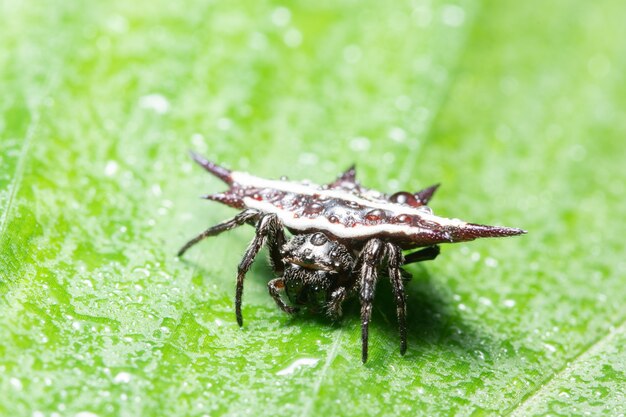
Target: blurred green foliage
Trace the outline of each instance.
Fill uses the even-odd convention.
[[[626,105],[626,11],[621,0],[528,2],[459,0],[273,2],[269,1],[5,1],[0,3],[0,392],[0,415],[22,416],[251,415],[257,416],[370,415],[619,415],[625,413],[626,345],[624,225]],[[220,190],[222,185],[191,164],[185,150],[194,149],[230,167],[273,178],[283,175],[325,183],[354,161],[363,184],[387,191],[444,183],[431,205],[437,214],[479,222],[524,227],[528,236],[445,247],[438,261],[408,268],[415,276],[409,287],[409,351],[401,358],[389,284],[380,282],[371,333],[370,362],[361,365],[358,305],[350,304],[340,325],[306,314],[291,319],[278,310],[265,291],[272,274],[263,262],[256,263],[246,283],[243,330],[233,320],[234,271],[253,230],[241,229],[202,243],[181,262],[173,254],[193,234],[235,213],[226,207],[197,200],[198,194]]]

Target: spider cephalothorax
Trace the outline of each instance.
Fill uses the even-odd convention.
[[[237,323],[243,325],[241,305],[245,275],[261,248],[267,245],[271,265],[278,277],[268,283],[269,292],[279,307],[287,313],[296,313],[298,306],[324,311],[333,318],[340,318],[342,302],[352,295],[358,295],[361,303],[362,342],[362,361],[366,362],[368,354],[368,331],[379,268],[386,267],[396,301],[402,354],[406,351],[406,308],[404,282],[401,265],[435,259],[439,253],[438,244],[468,241],[484,237],[500,237],[518,235],[526,232],[520,229],[476,224],[435,216],[426,205],[438,187],[432,186],[416,193],[400,192],[390,195],[364,188],[356,181],[354,167],[350,168],[331,184],[320,186],[315,184],[263,179],[245,173],[230,171],[192,153],[196,162],[230,186],[226,192],[209,195],[204,198],[221,202],[242,211],[233,218],[209,228],[183,246],[177,254],[182,255],[185,251],[206,237],[213,236],[247,223],[256,226],[256,234],[238,267],[235,304]],[[284,291],[291,304],[286,303],[280,295]],[[401,251],[422,248],[406,255]],[[285,228],[293,235],[289,240],[285,234]]]
[[[278,289],[284,287],[289,300],[296,306],[301,305],[316,309],[324,309],[331,317],[336,318],[341,314],[341,304],[338,298],[343,296],[340,288],[344,288],[350,279],[353,265],[355,261],[354,256],[346,246],[334,240],[329,239],[326,235],[320,232],[310,234],[296,235],[282,247],[281,252],[285,270],[282,277],[271,281],[270,288]],[[278,291],[271,290],[271,294],[282,308],[281,302],[278,298]],[[282,309],[292,313],[292,308]]]

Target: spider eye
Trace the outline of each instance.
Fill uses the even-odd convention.
[[[321,246],[325,244],[328,240],[324,234],[320,233],[315,233],[311,238],[311,244],[315,245],[316,246]]]

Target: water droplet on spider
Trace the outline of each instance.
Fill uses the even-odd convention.
[[[402,224],[409,224],[413,221],[412,220],[411,216],[405,214],[401,214],[401,215],[394,217],[392,220],[393,223]]]
[[[365,219],[371,222],[377,222],[385,218],[385,212],[379,209],[375,209],[370,211],[365,215]]]
[[[304,214],[307,215],[316,215],[320,213],[323,210],[324,206],[318,203],[311,203],[304,208]]]
[[[393,194],[389,199],[389,201],[393,203],[409,205],[413,206],[417,205],[417,201],[414,196],[410,193],[402,191]]]

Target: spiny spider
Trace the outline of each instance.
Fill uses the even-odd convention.
[[[299,306],[314,310],[323,309],[333,320],[342,316],[342,303],[349,297],[357,295],[361,301],[362,359],[364,364],[368,357],[368,332],[379,269],[386,268],[392,287],[397,308],[401,355],[407,351],[407,339],[405,282],[410,275],[401,269],[402,265],[435,259],[439,254],[439,244],[469,241],[479,238],[512,236],[527,233],[522,229],[476,224],[435,216],[427,205],[439,185],[435,185],[414,193],[402,191],[389,195],[362,187],[355,179],[355,167],[351,167],[330,184],[321,186],[307,182],[292,182],[285,180],[268,180],[241,172],[231,171],[192,153],[192,158],[205,169],[226,183],[230,188],[225,192],[204,196],[209,200],[217,201],[242,211],[232,218],[209,228],[185,244],[177,254],[181,257],[188,249],[207,237],[214,236],[247,223],[256,228],[256,233],[239,264],[236,285],[235,309],[237,322],[242,327],[243,321],[241,309],[244,278],[257,254],[264,245],[268,247],[271,266],[278,277],[268,282],[268,291],[280,309],[289,314],[297,313]],[[291,304],[286,303],[280,295],[284,290]],[[423,248],[405,255],[402,250]],[[285,228],[292,234],[290,240],[285,234]]]

